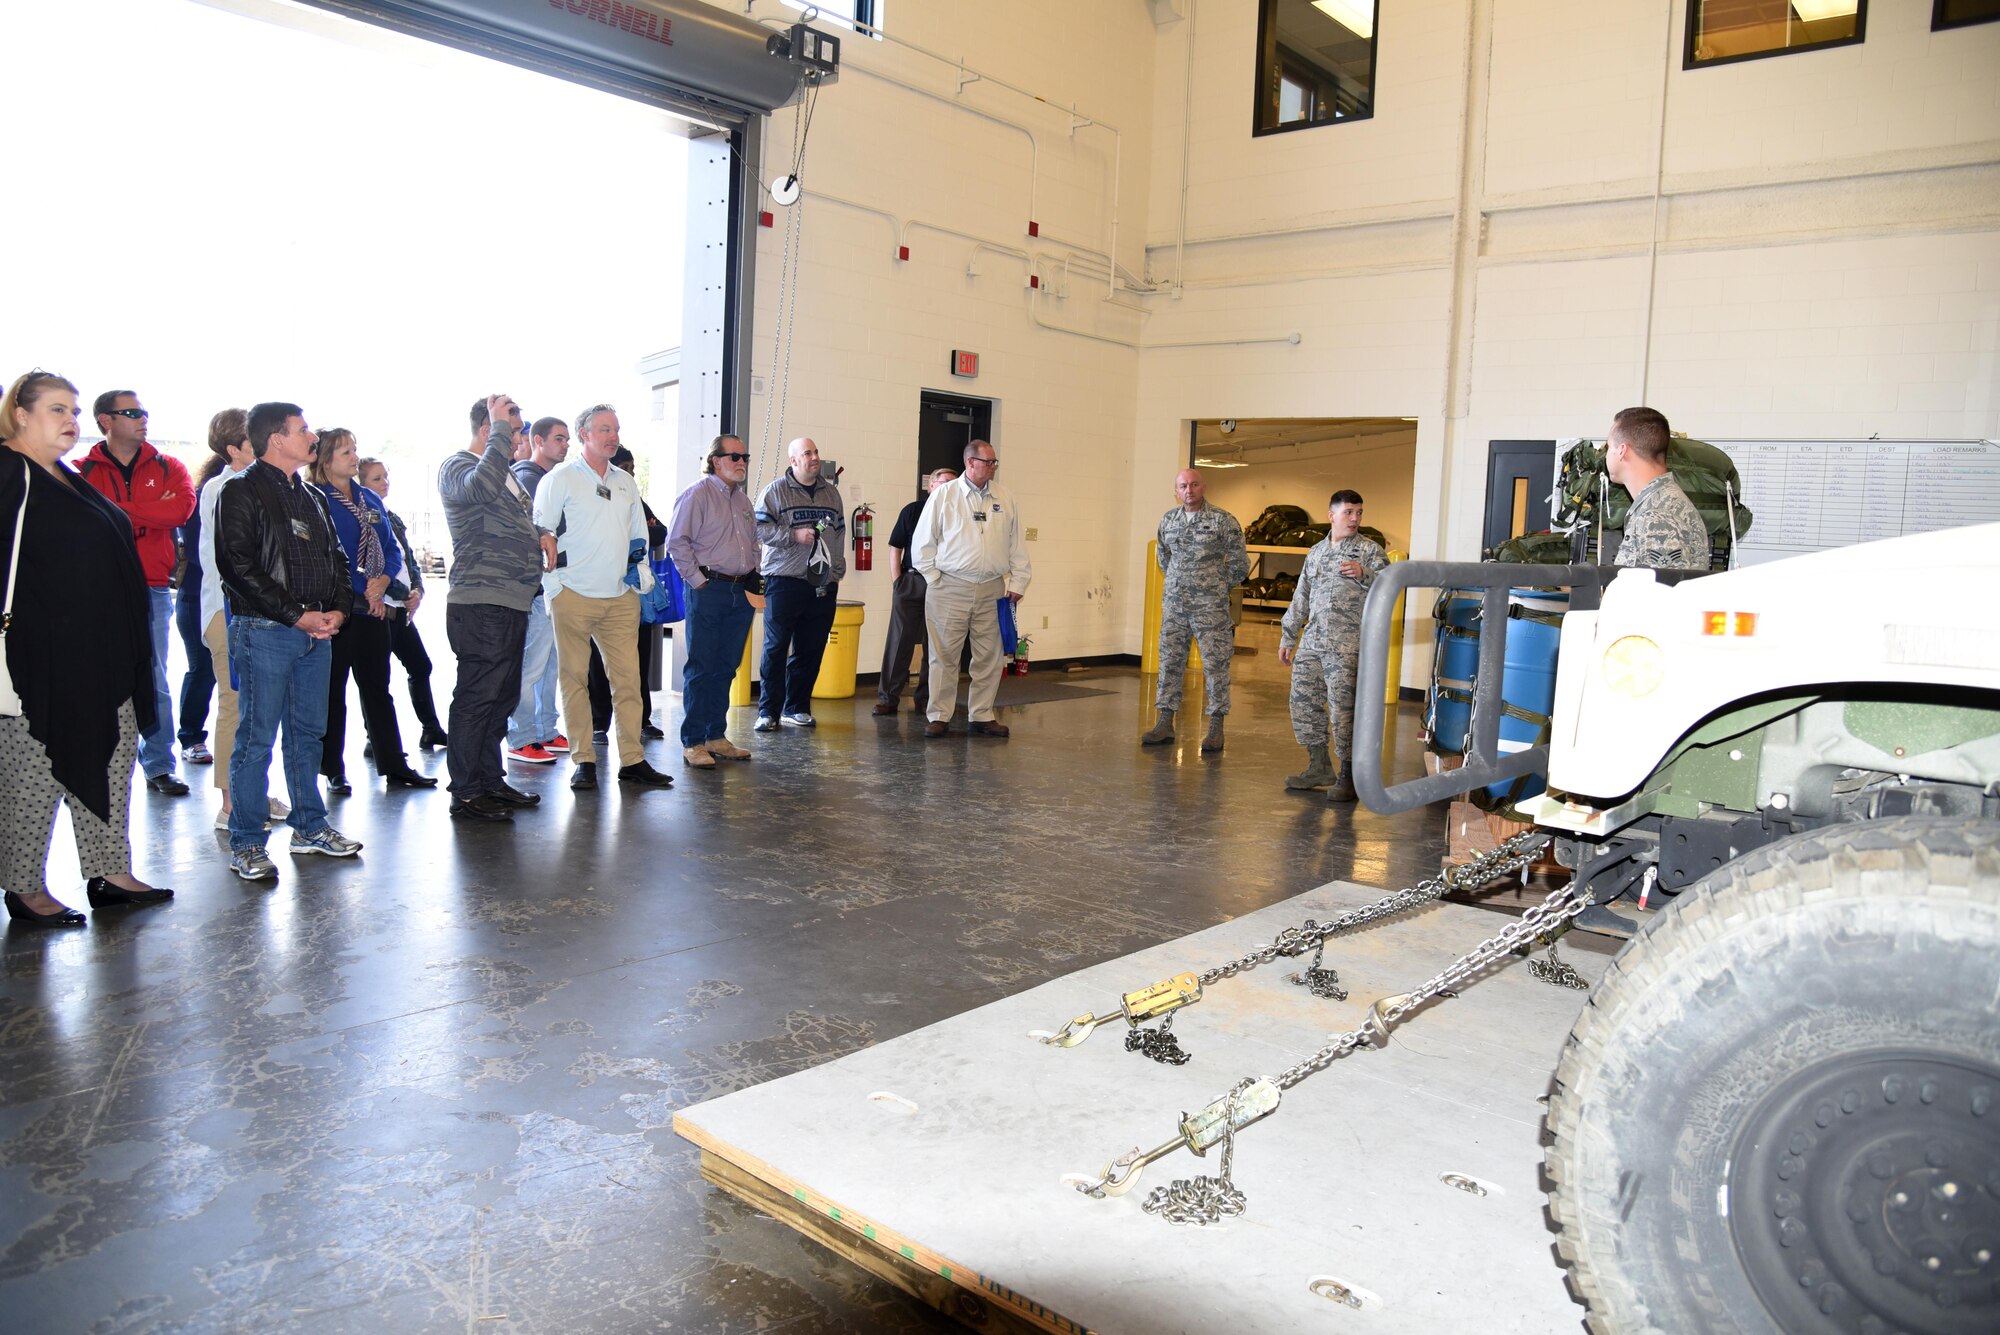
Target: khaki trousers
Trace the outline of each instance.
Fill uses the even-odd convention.
[[[593,763],[597,760],[592,739],[593,721],[587,682],[591,647],[594,640],[611,688],[613,725],[616,729],[620,767],[644,761],[637,640],[640,617],[639,598],[635,590],[599,600],[565,587],[547,602],[555,638],[563,719],[574,763]]]
[[[220,791],[228,790],[230,761],[238,720],[238,693],[231,684],[226,617],[218,611],[203,630],[203,639],[212,657],[216,686],[216,704],[213,733],[213,786]]]
[[[928,720],[949,721],[956,706],[957,666],[968,636],[972,645],[968,713],[971,722],[992,721],[1003,664],[996,602],[1007,594],[1005,579],[973,580],[942,574],[926,588],[925,607],[929,680]]]

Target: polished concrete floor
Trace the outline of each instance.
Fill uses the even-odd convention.
[[[1012,740],[922,739],[920,717],[871,718],[872,695],[818,705],[818,729],[753,735],[747,709],[731,725],[756,762],[685,774],[676,746],[652,743],[653,760],[679,779],[673,792],[569,794],[561,770],[519,770],[514,781],[546,799],[509,829],[450,822],[443,793],[358,791],[333,803],[335,824],[368,845],[358,860],[289,859],[276,836],[277,887],[250,887],[227,873],[208,791],[176,801],[140,791],[132,818],[140,874],[180,890],[175,904],[58,933],[11,927],[0,945],[0,1329],[25,1332],[447,1331],[915,1332],[956,1326],[707,1185],[669,1121],[681,1105],[811,1066],[1085,966],[1172,938],[1336,879],[1395,888],[1436,870],[1445,838],[1435,811],[1388,818],[1283,791],[1280,776],[1298,765],[1271,628],[1245,626],[1227,751],[1204,758],[1191,729],[1173,747],[1140,749],[1152,684],[1133,670],[1102,669],[1058,680],[1105,691],[1006,710]],[[66,830],[59,827],[50,888],[81,906]],[[1401,770],[1417,770],[1413,719],[1403,706]]]

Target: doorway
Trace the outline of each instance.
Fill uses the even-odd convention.
[[[1550,500],[1554,486],[1555,441],[1496,440],[1489,442],[1489,463],[1482,548],[1486,557],[1512,538],[1547,529],[1551,521]]]
[[[964,448],[974,439],[992,441],[993,401],[926,389],[921,391],[917,465],[915,476],[910,481],[912,499],[923,499],[922,479],[935,469],[948,467],[957,472],[962,470]]]

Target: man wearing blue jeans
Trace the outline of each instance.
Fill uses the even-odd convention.
[[[551,764],[570,747],[558,726],[559,677],[555,651],[555,634],[545,597],[538,593],[528,611],[519,702],[507,723],[506,757],[519,763]],[[511,471],[531,501],[542,478],[566,460],[570,441],[569,426],[560,418],[546,417],[536,420],[531,427],[529,457],[512,463]]]
[[[732,743],[725,735],[731,683],[738,668],[753,615],[749,597],[755,585],[760,553],[753,507],[745,489],[749,456],[740,437],[717,436],[703,467],[705,476],[679,497],[669,528],[667,550],[686,587],[688,644],[683,683],[684,718],[681,733],[687,767],[714,769],[717,759],[750,760],[751,752]]]
[[[149,587],[149,624],[154,660],[155,727],[140,737],[139,762],[149,789],[167,796],[182,796],[190,789],[175,773],[175,730],[166,670],[169,627],[174,619],[174,593],[170,585],[177,554],[174,532],[193,516],[197,495],[185,466],[146,441],[149,416],[135,391],[114,389],[99,395],[92,408],[105,439],[93,448],[78,467],[85,479],[124,513],[131,524],[142,568]]]
[[[291,800],[292,853],[352,857],[363,847],[331,827],[317,781],[331,670],[331,640],[353,608],[347,559],[319,495],[295,476],[313,455],[318,440],[294,403],[263,403],[248,412],[248,437],[257,462],[222,486],[216,508],[215,563],[227,600],[230,656],[237,680],[239,721],[230,761],[230,869],[247,881],[275,880],[278,872],[265,851],[269,761],[279,727],[284,728],[284,764]]]
[[[763,546],[761,569],[767,598],[763,655],[760,676],[762,696],[756,731],[773,731],[780,725],[808,728],[816,725],[809,706],[836,612],[839,581],[845,572],[845,518],[837,477],[823,475],[816,442],[800,437],[788,445],[790,466],[766,488],[755,509],[759,539]]]

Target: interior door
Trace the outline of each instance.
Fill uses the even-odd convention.
[[[944,466],[962,472],[964,447],[975,438],[991,441],[992,401],[925,390],[921,394],[917,468],[910,497],[922,498],[922,478],[931,471]]]
[[[1551,520],[1550,499],[1554,485],[1555,441],[1489,441],[1489,459],[1482,550],[1489,557],[1495,548],[1514,537],[1547,529]]]

